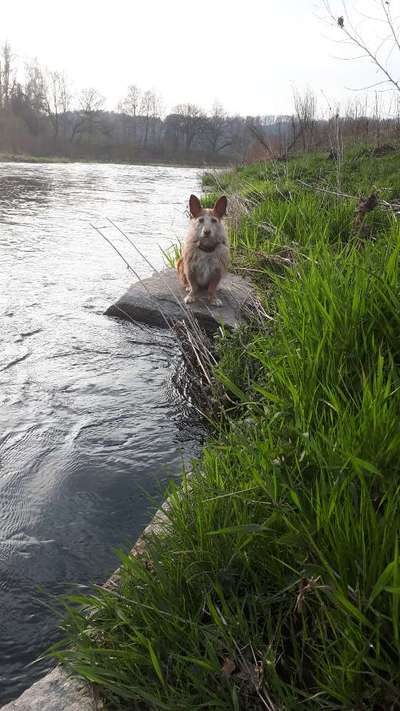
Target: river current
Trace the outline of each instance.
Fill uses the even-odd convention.
[[[119,256],[90,226],[101,227],[142,277],[152,272],[107,220],[112,218],[140,248],[156,268],[162,266],[162,250],[184,235],[186,221],[185,208],[190,193],[199,189],[199,172],[191,168],[81,164],[22,164],[0,163],[0,690],[0,705],[15,697],[48,669],[49,661],[32,664],[57,636],[57,619],[45,604],[47,597],[68,590],[70,585],[104,581],[118,564],[115,550],[121,548],[127,551],[150,518],[168,480],[179,476],[183,462],[197,451],[200,433],[192,414],[173,387],[172,373],[180,357],[169,332],[145,329],[103,315],[104,309],[119,297],[133,279]]]

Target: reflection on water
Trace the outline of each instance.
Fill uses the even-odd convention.
[[[117,221],[157,267],[161,264],[159,245],[165,247],[183,233],[186,220],[184,210],[188,195],[198,187],[197,172],[192,169],[145,166],[0,164],[0,308],[1,320],[0,389],[0,704],[16,696],[46,670],[46,662],[26,668],[56,636],[54,617],[42,604],[38,588],[58,594],[71,583],[102,582],[116,566],[115,547],[128,548],[150,517],[153,503],[159,499],[167,478],[179,475],[182,459],[195,451],[199,436],[170,382],[171,367],[178,354],[168,332],[144,329],[104,317],[103,310],[125,290],[131,279],[119,257],[92,230],[89,224],[104,225],[107,217]],[[150,271],[118,234],[109,233],[142,277]]]

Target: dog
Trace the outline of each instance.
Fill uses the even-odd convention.
[[[176,266],[180,280],[188,292],[184,303],[195,303],[201,291],[207,290],[209,304],[218,307],[222,306],[222,302],[216,295],[217,288],[222,278],[228,269],[230,256],[228,242],[222,219],[226,213],[227,199],[225,195],[218,199],[212,209],[202,208],[199,200],[195,195],[191,195],[189,202],[191,217],[191,223],[183,246],[182,257],[177,261]]]

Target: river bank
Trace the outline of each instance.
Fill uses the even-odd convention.
[[[165,534],[150,540],[145,561],[121,555],[121,585],[118,593],[99,589],[88,595],[69,598],[69,613],[63,620],[64,642],[53,652],[74,672],[95,684],[109,701],[155,709],[298,709],[301,703],[309,709],[338,708],[397,709],[400,697],[399,658],[400,647],[399,466],[400,351],[399,278],[400,233],[397,212],[400,161],[397,154],[376,157],[367,149],[350,150],[340,165],[317,154],[283,164],[259,164],[205,179],[208,188],[230,193],[233,264],[238,273],[254,278],[264,307],[250,324],[232,333],[222,333],[214,344],[218,362],[212,374],[216,386],[209,400],[220,403],[208,444],[194,464],[189,486],[184,475],[182,487],[170,487],[169,523]],[[378,199],[371,210],[357,197],[378,192]]]
[[[175,160],[159,159],[143,159],[137,160],[97,159],[89,157],[70,158],[66,156],[42,155],[39,156],[26,154],[0,154],[0,162],[9,163],[55,164],[93,164],[106,165],[159,166],[163,166],[184,168],[184,167],[204,169],[222,168],[227,167],[229,161],[223,162],[216,164],[212,162],[197,160],[185,160],[180,162]]]

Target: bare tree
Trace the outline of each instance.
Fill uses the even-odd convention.
[[[232,137],[227,133],[228,126],[227,115],[220,103],[215,102],[210,116],[205,117],[203,121],[202,133],[212,152],[217,153],[221,151],[228,146],[232,144]]]
[[[139,89],[137,85],[129,85],[127,95],[119,102],[118,106],[118,110],[134,118],[137,116],[141,100],[142,94],[141,90]]]
[[[274,157],[272,149],[268,140],[264,133],[259,126],[255,125],[254,121],[251,117],[247,117],[247,126],[250,134],[264,150],[265,154],[268,159],[272,159]]]
[[[352,140],[365,140],[368,136],[370,128],[370,124],[368,95],[367,94],[363,97],[359,98],[358,97],[350,99],[345,106],[343,117],[343,132],[346,136],[350,136]]]
[[[32,135],[37,135],[43,127],[43,118],[45,114],[46,88],[46,83],[43,70],[36,58],[25,64],[25,74],[23,86],[19,87],[18,94],[13,103],[15,108],[25,123]]]
[[[141,103],[142,93],[137,85],[132,84],[128,88],[127,95],[119,102],[118,107],[119,112],[132,118],[133,138],[134,143],[136,143],[137,125],[137,117],[139,109]]]
[[[143,146],[147,148],[151,120],[153,120],[153,125],[155,119],[160,118],[161,110],[161,101],[155,92],[149,90],[144,92],[141,98],[140,107],[140,114],[144,117],[145,127],[143,142]]]
[[[316,98],[309,88],[302,96],[295,88],[294,93],[294,103],[296,116],[303,145],[303,150],[306,151],[310,150],[313,146],[313,142],[316,123]]]
[[[159,129],[163,110],[163,105],[162,100],[160,96],[154,92],[152,92],[151,113],[151,128],[152,140],[153,144],[157,143],[159,139],[160,135]]]
[[[15,72],[13,64],[13,56],[10,44],[6,41],[2,47],[0,53],[0,108],[8,108],[10,103],[12,90],[15,80]]]
[[[36,58],[25,65],[25,75],[24,92],[27,100],[34,111],[41,114],[45,109],[46,93],[46,81],[43,69]]]
[[[71,107],[72,94],[69,82],[64,72],[50,71],[46,77],[44,107],[47,115],[51,124],[53,131],[54,140],[56,143],[59,135],[60,127],[66,113]]]
[[[105,101],[105,97],[99,93],[96,89],[91,87],[92,88],[86,88],[82,90],[80,95],[79,102],[80,110],[84,113],[88,115],[95,114],[102,110],[104,106]]]
[[[64,115],[71,110],[72,103],[73,99],[73,88],[72,84],[67,76],[64,71],[58,74],[58,92],[60,109]]]
[[[378,16],[372,17],[360,12],[350,14],[344,1],[342,2],[343,14],[339,16],[333,10],[330,0],[323,0],[323,5],[327,13],[329,24],[344,36],[346,43],[357,50],[357,55],[344,59],[368,59],[373,66],[379,71],[382,79],[367,86],[357,88],[364,90],[380,87],[388,86],[400,93],[400,80],[396,77],[397,66],[396,57],[400,52],[400,38],[396,23],[398,19],[392,16],[390,0],[376,0]],[[364,27],[367,23],[373,24],[375,30],[374,34],[376,38],[375,42],[366,39]],[[378,35],[376,31],[377,25],[383,31]]]
[[[199,106],[189,103],[177,105],[174,110],[175,115],[178,117],[180,127],[184,140],[184,146],[186,151],[191,149],[194,139],[201,131],[205,115],[203,111]]]
[[[76,136],[79,135],[87,134],[89,141],[91,140],[95,130],[98,126],[100,113],[104,106],[105,101],[105,97],[100,94],[95,88],[91,87],[82,90],[79,97],[79,109],[76,121],[72,131],[71,140],[73,141]]]

